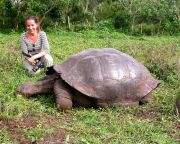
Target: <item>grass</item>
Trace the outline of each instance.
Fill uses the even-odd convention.
[[[155,77],[161,80],[161,85],[153,92],[154,98],[154,102],[138,107],[122,107],[90,109],[76,108],[72,110],[60,111],[56,108],[53,95],[41,95],[28,99],[23,96],[15,94],[16,88],[27,81],[34,81],[45,75],[42,73],[34,77],[29,77],[22,66],[22,60],[18,41],[21,34],[13,32],[8,34],[0,33],[0,106],[0,143],[21,143],[40,142],[44,143],[49,141],[54,142],[92,144],[98,144],[105,143],[114,144],[118,143],[127,144],[135,143],[142,144],[147,144],[151,143],[162,144],[175,144],[180,142],[180,120],[175,114],[174,103],[179,91],[179,68],[178,63],[180,51],[180,37],[160,36],[162,37],[147,37],[143,36],[139,37],[128,36],[120,33],[105,31],[100,32],[94,31],[90,31],[75,33],[58,30],[56,31],[47,33],[51,49],[55,64],[65,60],[71,55],[88,48],[94,48],[113,47],[123,52],[128,53],[148,67],[148,68]]]

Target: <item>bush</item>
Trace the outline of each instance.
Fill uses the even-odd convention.
[[[178,51],[179,50],[175,49],[164,47],[165,48],[154,49],[152,48],[145,52],[144,57],[145,55],[146,66],[147,64],[148,69],[158,77],[158,79],[163,80],[163,81],[175,84],[178,84],[178,69],[180,66],[180,64],[178,62]]]
[[[162,30],[166,32],[171,34],[178,33],[180,30],[180,20],[176,17],[172,17],[174,18],[164,20],[162,23]]]
[[[143,35],[141,34],[146,35],[156,35],[158,30],[158,27],[160,27],[156,24],[150,24],[142,23],[144,24],[139,24],[134,27],[134,31],[131,33],[134,35]]]
[[[121,29],[119,30],[124,31],[126,29],[130,29],[130,17],[127,13],[123,12],[119,13],[117,13],[113,19],[113,24],[116,29]]]

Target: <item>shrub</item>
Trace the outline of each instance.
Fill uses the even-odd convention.
[[[134,27],[134,30],[132,34],[137,35],[143,34],[146,35],[155,35],[157,31],[158,27],[157,25],[153,24],[148,24],[142,23],[144,24],[139,24]]]
[[[130,24],[130,16],[126,13],[122,13],[124,12],[120,13],[117,13],[113,19],[113,24],[116,29],[121,29],[119,30],[123,31],[123,29],[129,29],[130,27],[129,28]]]
[[[180,64],[178,62],[178,51],[179,50],[175,49],[164,47],[165,48],[153,49],[154,48],[147,50],[149,51],[145,51],[144,55],[146,59],[145,59],[147,66],[151,72],[155,74],[158,78],[159,79],[165,81],[165,82],[174,83],[178,84],[178,78],[177,72],[178,74],[178,69],[180,66]]]

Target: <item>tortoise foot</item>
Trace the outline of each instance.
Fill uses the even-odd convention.
[[[58,109],[63,110],[68,109],[72,109],[72,100],[67,98],[56,98],[56,104]]]

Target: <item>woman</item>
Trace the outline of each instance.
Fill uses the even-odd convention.
[[[52,66],[53,64],[53,59],[50,54],[50,50],[49,45],[46,34],[45,32],[40,30],[40,27],[39,22],[37,18],[33,16],[29,16],[26,20],[26,25],[27,31],[21,35],[20,44],[21,42],[22,53],[24,58],[23,63],[24,66],[28,71],[31,75],[39,73],[42,66],[42,64],[45,68]]]

